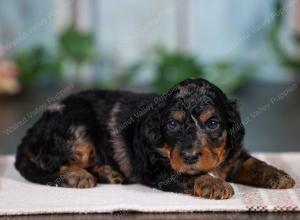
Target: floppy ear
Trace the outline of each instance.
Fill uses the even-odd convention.
[[[240,114],[238,110],[238,106],[236,100],[232,100],[228,99],[224,92],[221,89],[214,85],[206,81],[213,89],[221,101],[222,105],[224,105],[225,109],[225,116],[227,120],[226,127],[227,132],[229,136],[228,141],[229,139],[229,148],[231,149],[235,149],[231,152],[239,151],[242,147],[242,143],[244,138],[245,132],[245,130],[241,120]]]
[[[241,148],[245,133],[245,130],[241,120],[240,114],[238,110],[237,102],[234,100],[230,100],[228,101],[227,102],[227,108],[226,112],[228,120],[227,131],[229,135],[230,147],[237,150]]]
[[[149,163],[153,163],[152,159],[156,156],[155,150],[157,147],[162,146],[162,137],[161,126],[162,112],[165,105],[165,101],[158,102],[160,103],[153,102],[149,104],[147,108],[151,106],[147,112],[144,115],[137,119],[135,126],[135,130],[133,139],[133,143],[132,147],[139,158],[137,162],[141,160],[140,158],[143,158],[143,163],[140,167],[134,168],[138,170],[141,169],[146,169],[146,165]]]

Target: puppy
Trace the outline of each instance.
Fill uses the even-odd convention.
[[[253,157],[243,148],[244,128],[235,102],[229,100],[221,90],[204,79],[187,79],[172,88],[165,95],[151,94],[139,94],[128,92],[97,90],[85,91],[68,97],[62,101],[49,106],[42,116],[27,133],[18,148],[15,165],[18,171],[28,180],[36,183],[77,188],[87,188],[94,187],[98,183],[115,183],[122,184],[139,183],[165,191],[178,192],[211,199],[228,199],[235,193],[229,182],[231,182],[272,189],[285,189],[293,187],[295,182],[288,174]]]

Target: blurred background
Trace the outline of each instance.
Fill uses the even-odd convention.
[[[223,1],[213,0],[155,0],[143,2],[136,0],[111,1],[97,0],[11,0],[0,2],[0,154],[10,154],[15,152],[17,146],[27,130],[50,104],[64,98],[69,94],[88,88],[120,89],[141,92],[164,92],[171,86],[188,77],[202,77],[221,87],[230,97],[238,99],[246,132],[245,145],[250,151],[300,151],[300,143],[300,0],[254,0],[250,1],[228,0]]]

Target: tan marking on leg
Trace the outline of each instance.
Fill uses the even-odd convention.
[[[112,169],[111,166],[107,165],[98,165],[93,168],[93,172],[97,173],[100,177],[105,178],[109,183],[116,184],[120,184],[124,182],[124,177],[118,172]]]
[[[267,164],[253,157],[251,157],[242,163],[235,173],[233,177],[233,181],[237,183],[245,184],[259,187],[275,189],[286,189],[291,188],[295,185],[295,181],[285,172]]]

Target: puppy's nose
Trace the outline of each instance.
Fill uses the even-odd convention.
[[[182,152],[181,155],[182,153],[182,158],[184,162],[184,163],[188,164],[192,164],[196,163],[200,155],[200,153],[196,152]]]

